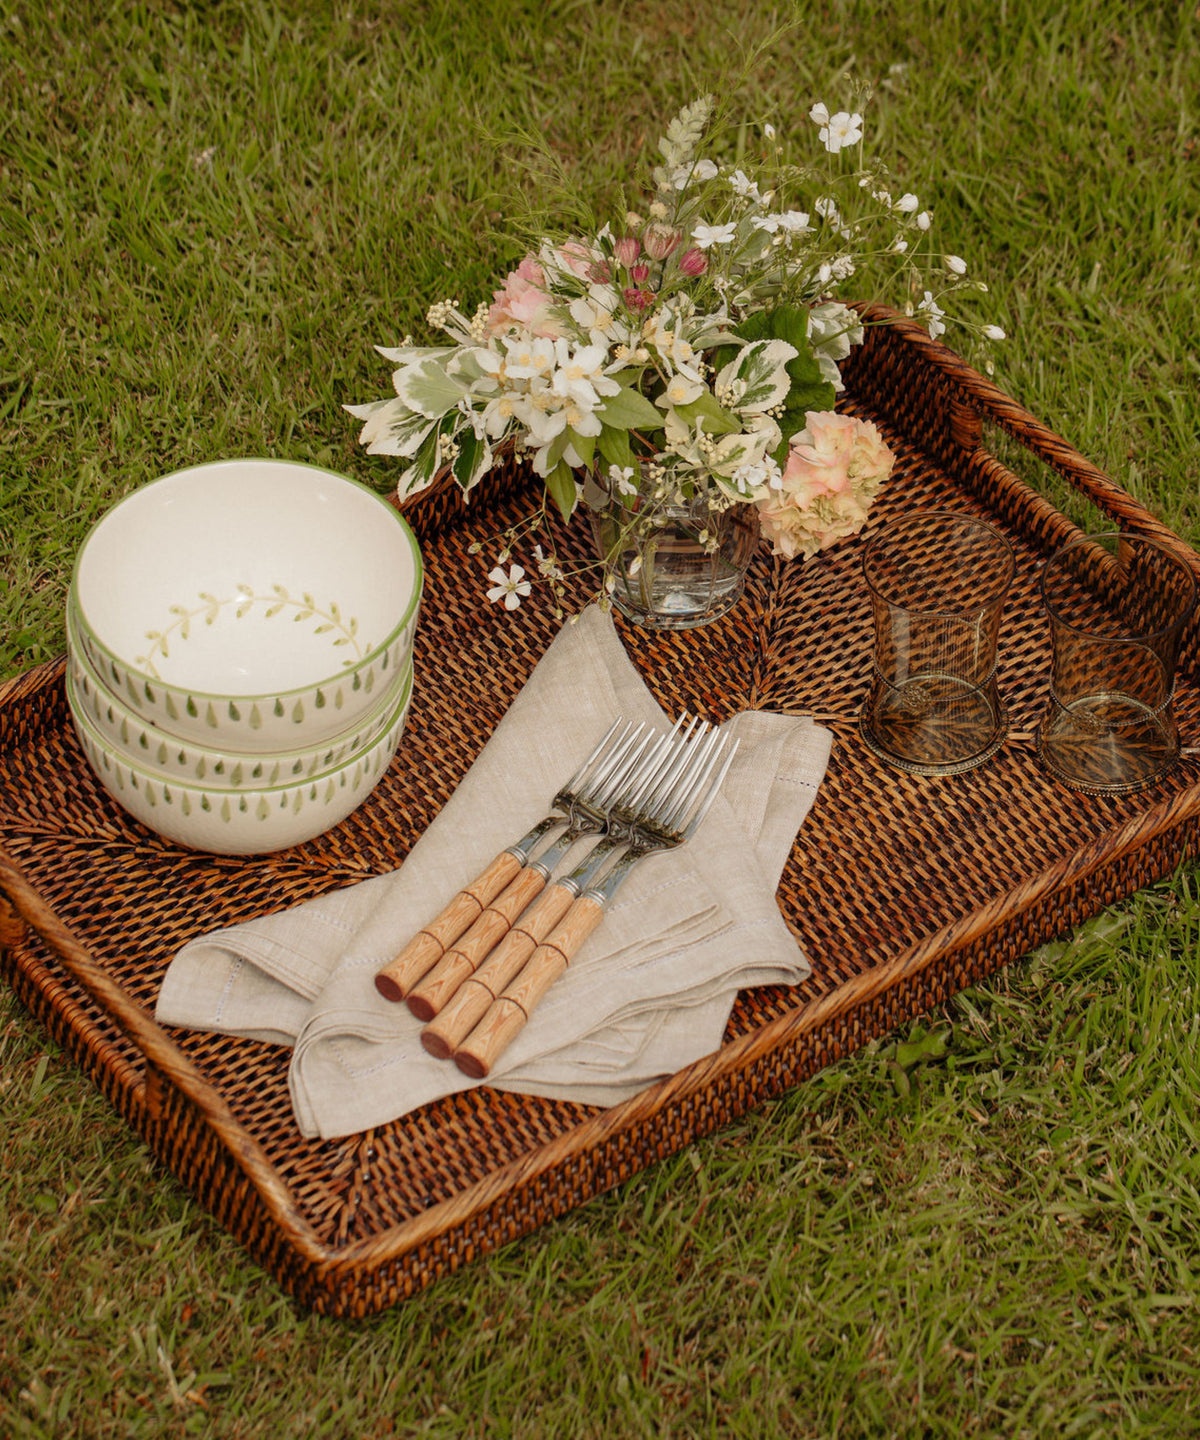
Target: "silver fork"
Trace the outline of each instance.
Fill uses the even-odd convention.
[[[600,844],[595,852],[568,878],[577,886],[577,896],[556,928],[535,950],[516,976],[491,1003],[453,1055],[460,1070],[474,1078],[485,1078],[551,985],[562,974],[574,954],[599,923],[606,908],[637,863],[648,855],[680,846],[692,837],[710,809],[734,759],[738,742],[715,730],[705,730],[677,749],[669,766],[614,816],[613,835]],[[614,865],[604,872],[604,862],[619,848],[622,852]]]
[[[546,834],[571,821],[573,805],[579,815],[587,814],[581,807],[596,790],[628,773],[636,759],[638,738],[645,725],[634,726],[619,717],[585,760],[551,800],[547,815],[512,845],[503,850],[479,876],[461,891],[375,976],[375,988],[388,1000],[399,1002],[441,961],[447,950],[463,937],[487,910],[516,881]]]
[[[539,945],[560,925],[582,888],[626,840],[609,836],[612,831],[626,836],[636,807],[676,776],[690,741],[708,729],[698,718],[689,722],[686,715],[677,720],[669,735],[658,739],[632,774],[623,793],[614,796],[609,808],[606,838],[567,875],[548,885],[471,974],[463,974],[452,995],[446,996],[435,1018],[420,1012],[409,999],[409,1006],[421,1019],[430,1020],[421,1033],[423,1048],[439,1058],[450,1057],[509,983],[513,981]],[[550,860],[549,850],[537,864]]]
[[[481,913],[461,938],[406,995],[409,1011],[422,1021],[431,1021],[499,943],[504,940],[517,918],[542,894],[555,864],[585,835],[601,835],[607,830],[613,805],[626,790],[639,783],[642,776],[656,769],[658,754],[671,745],[675,732],[665,738],[656,738],[644,722],[621,731],[615,751],[575,793],[568,806],[567,827],[536,860],[528,861],[506,888]]]

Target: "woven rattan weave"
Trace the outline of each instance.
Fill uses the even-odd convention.
[[[175,1174],[301,1303],[327,1313],[362,1315],[410,1296],[433,1279],[613,1186],[1194,856],[1200,827],[1200,769],[1190,757],[1152,788],[1122,798],[1077,795],[1039,769],[1031,739],[1045,691],[1049,649],[1035,590],[1038,564],[1076,531],[1063,512],[994,457],[991,433],[1122,528],[1160,536],[1200,571],[1200,559],[1072,449],[915,325],[875,327],[847,367],[844,408],[876,420],[900,457],[872,524],[908,507],[934,505],[977,514],[1003,529],[1017,549],[1018,571],[1001,632],[1000,682],[1012,717],[1008,742],[989,764],[955,777],[921,778],[885,766],[860,740],[856,722],[871,663],[871,617],[860,573],[862,539],[846,542],[805,565],[757,557],[743,603],[712,627],[668,635],[621,628],[630,654],[667,711],[697,710],[719,720],[740,707],[815,711],[836,733],[831,767],[784,874],[778,900],[815,965],[804,987],[749,991],[739,997],[720,1051],[607,1112],[476,1088],[344,1142],[304,1141],[297,1132],[288,1102],[284,1048],[160,1028],[151,1016],[168,960],[192,934],[276,909],[395,867],[445,801],[556,631],[549,605],[531,599],[514,616],[483,600],[492,547],[468,553],[531,505],[520,472],[502,474],[470,503],[441,490],[410,510],[427,560],[427,593],[415,653],[417,687],[400,756],[364,806],[334,832],[283,854],[247,860],[186,853],[137,826],[93,783],[68,722],[60,660],[0,686],[0,944],[11,985]],[[1185,746],[1200,740],[1196,624],[1180,662],[1177,702]],[[562,535],[563,546],[585,553],[589,540],[582,523]]]

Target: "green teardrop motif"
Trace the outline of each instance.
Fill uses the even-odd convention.
[[[199,711],[194,698],[189,695],[186,701],[186,712],[191,718],[199,718]]]
[[[235,703],[230,701],[228,705],[228,710],[229,718],[235,722],[240,721],[241,717],[240,711]]]
[[[181,799],[180,808],[182,813],[185,817],[191,815],[191,802],[187,794],[182,794]]]
[[[305,717],[304,707],[302,701],[297,701],[292,712],[292,721],[297,724],[302,723]]]
[[[263,723],[261,712],[258,705],[254,704],[251,709],[249,720],[250,728],[256,730],[261,728]]]
[[[321,709],[325,707],[326,703],[326,698],[322,689],[317,689],[315,697],[315,705],[317,709]]]
[[[281,698],[276,698],[273,709],[273,713],[278,717],[284,717],[286,712]]]
[[[165,704],[168,715],[171,719],[176,720],[179,718],[179,712],[173,696],[168,692],[165,696]]]
[[[269,804],[265,797],[260,797],[256,809],[256,814],[259,821],[264,821],[269,818],[270,810]]]
[[[205,719],[207,725],[211,728],[218,728],[218,719],[214,707],[211,702],[207,706]]]
[[[220,810],[220,815],[222,820],[227,823],[230,821],[232,812],[228,798],[225,798],[222,802]]]
[[[156,756],[156,760],[159,765],[165,765],[169,756],[168,748],[165,742],[161,742]]]

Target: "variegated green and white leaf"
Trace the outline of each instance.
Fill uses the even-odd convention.
[[[401,401],[411,409],[431,419],[439,419],[452,409],[470,388],[448,373],[445,367],[434,359],[424,359],[402,369],[393,376],[397,393]]]
[[[794,346],[782,340],[771,339],[751,342],[718,373],[714,388],[718,394],[729,393],[726,407],[742,412],[762,412],[783,402],[789,393],[790,381],[786,366],[798,353]]]

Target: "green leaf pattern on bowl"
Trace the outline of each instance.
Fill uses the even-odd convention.
[[[351,646],[354,654],[342,660],[347,668],[362,658],[366,649],[357,637],[359,625],[356,617],[343,618],[339,605],[333,600],[325,610],[320,607],[311,593],[305,592],[297,599],[281,584],[273,584],[267,594],[258,594],[251,585],[239,584],[232,595],[219,597],[209,592],[198,592],[200,604],[191,607],[181,604],[171,604],[167,609],[175,618],[164,630],[146,630],[146,638],[152,642],[146,654],[136,657],[135,664],[162,681],[155,662],[161,658],[169,658],[171,644],[189,639],[198,621],[210,626],[231,606],[235,619],[245,618],[259,605],[265,606],[262,613],[266,619],[289,613],[294,623],[317,620],[313,634],[334,636],[330,643],[336,648]]]

